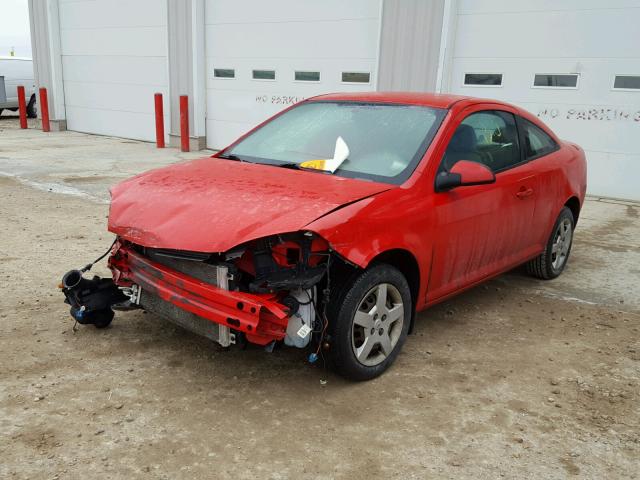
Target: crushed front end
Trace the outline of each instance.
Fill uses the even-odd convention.
[[[222,253],[206,253],[146,247],[118,237],[111,251],[108,261],[113,277],[112,300],[111,308],[140,308],[165,318],[187,329],[216,341],[224,346],[247,342],[270,347],[279,341],[301,348],[308,346],[314,337],[318,343],[326,324],[322,306],[318,299],[325,291],[331,253],[327,242],[311,232],[295,232],[253,240]],[[99,279],[104,284],[111,280]]]

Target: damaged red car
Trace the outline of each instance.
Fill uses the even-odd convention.
[[[83,278],[87,268],[66,273],[62,286],[74,318],[81,323],[107,326],[113,318],[113,309],[142,308],[225,345],[253,343],[271,349],[278,343],[307,350],[311,363],[322,354],[338,373],[355,380],[372,379],[387,369],[398,356],[419,311],[525,262],[532,275],[546,280],[559,276],[567,263],[586,188],[585,154],[579,146],[559,139],[540,120],[520,108],[497,101],[445,95],[360,93],[325,95],[306,100],[278,114],[212,157],[181,163],[143,173],[113,187],[108,229],[117,236],[108,259],[113,279]]]

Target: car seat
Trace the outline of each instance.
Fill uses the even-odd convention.
[[[467,160],[482,163],[482,159],[477,150],[477,137],[474,128],[469,125],[461,124],[456,130],[446,150],[441,167],[441,170],[449,171],[454,164],[461,160]]]

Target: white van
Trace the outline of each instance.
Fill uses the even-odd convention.
[[[4,109],[17,111],[18,107],[17,86],[22,85],[25,87],[25,94],[27,105],[27,113],[28,117],[33,118],[37,117],[35,87],[32,60],[28,58],[12,57],[6,57],[0,56],[0,115]]]

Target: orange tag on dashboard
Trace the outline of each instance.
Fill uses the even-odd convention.
[[[326,168],[326,164],[327,160],[322,159],[319,159],[315,160],[311,160],[300,163],[300,167],[312,169],[325,170]]]

